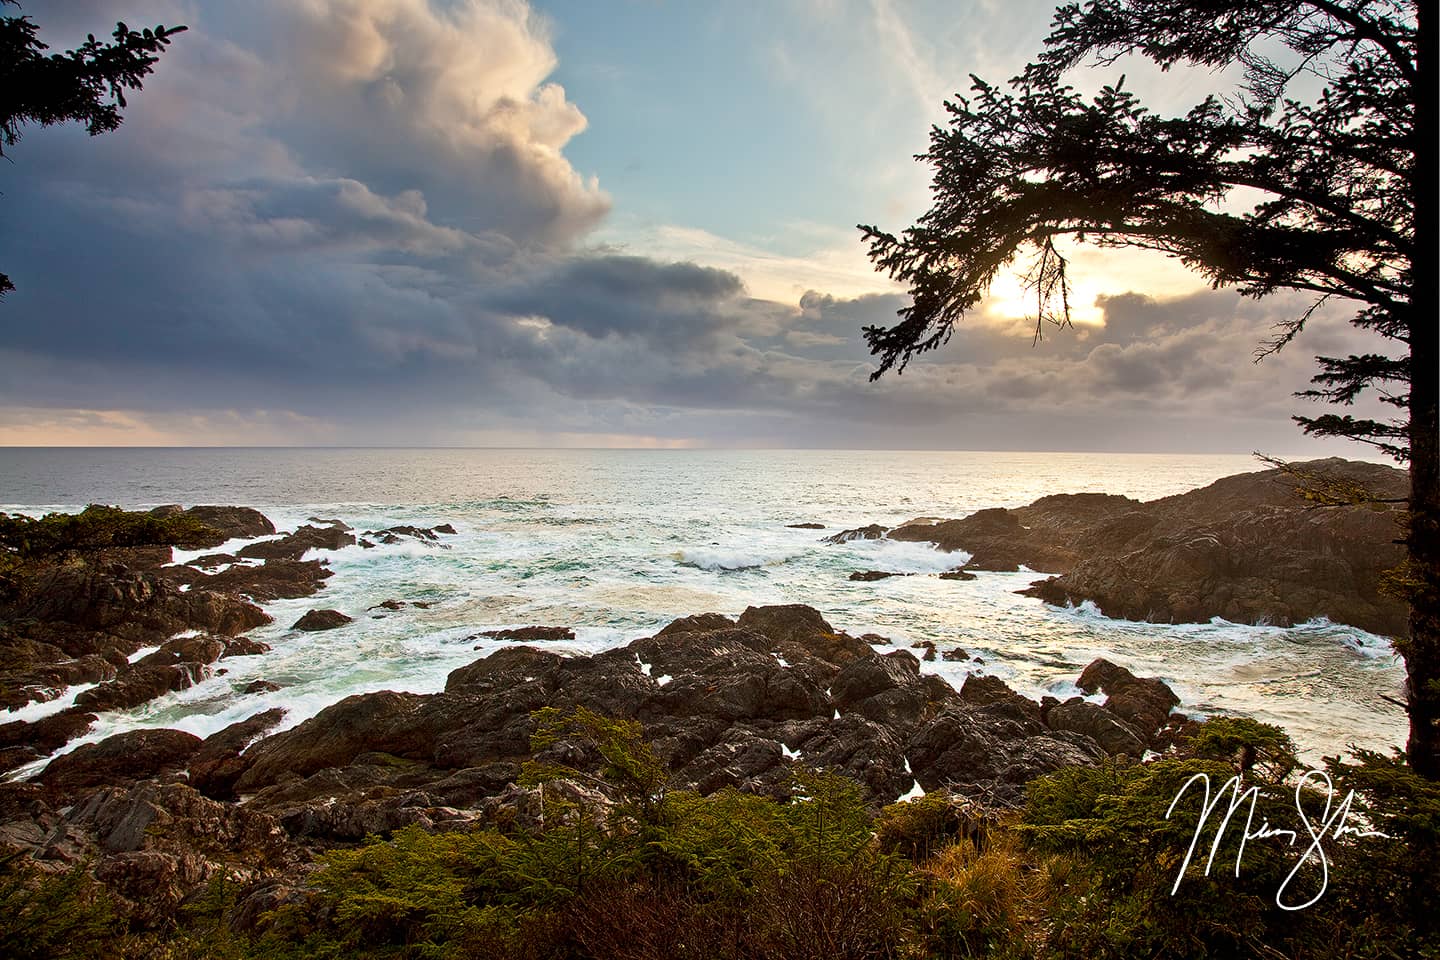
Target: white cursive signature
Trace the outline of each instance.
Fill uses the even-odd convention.
[[[1354,798],[1353,789],[1337,804],[1333,804],[1335,788],[1330,776],[1323,771],[1311,769],[1301,777],[1295,786],[1295,807],[1310,841],[1304,853],[1282,882],[1276,894],[1276,905],[1285,910],[1301,910],[1316,903],[1328,888],[1329,864],[1323,845],[1324,838],[1340,839],[1347,834],[1359,837],[1389,837],[1384,833],[1348,823]],[[1239,775],[1232,777],[1212,796],[1210,776],[1205,773],[1196,773],[1184,783],[1167,810],[1166,819],[1170,819],[1181,799],[1193,784],[1203,784],[1203,799],[1194,834],[1171,891],[1172,896],[1176,893],[1189,866],[1206,823],[1228,792],[1230,799],[1215,834],[1205,866],[1204,875],[1208,877],[1232,817],[1249,799],[1249,807],[1235,860],[1235,874],[1238,878],[1246,843],[1253,839],[1287,838],[1288,845],[1294,846],[1300,838],[1298,831],[1273,827],[1265,819],[1258,828],[1253,826],[1259,795],[1259,786],[1252,786],[1242,790]],[[1317,857],[1321,871],[1321,884],[1314,896],[1301,904],[1286,903],[1285,894],[1305,863]],[[1304,809],[1304,791],[1311,780],[1323,781],[1324,809],[1317,828]]]

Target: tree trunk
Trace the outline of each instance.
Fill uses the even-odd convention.
[[[1440,449],[1436,449],[1440,428],[1440,355],[1436,336],[1440,328],[1440,274],[1433,251],[1440,232],[1437,148],[1440,114],[1437,107],[1436,13],[1433,2],[1422,0],[1416,4],[1418,23],[1418,82],[1416,90],[1415,165],[1410,175],[1415,207],[1414,251],[1411,258],[1409,443],[1411,488],[1410,525],[1407,541],[1414,591],[1411,599],[1410,638],[1401,648],[1407,665],[1410,730],[1407,752],[1411,768],[1431,779],[1440,779]]]

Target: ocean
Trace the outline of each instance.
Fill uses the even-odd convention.
[[[592,652],[651,634],[675,617],[710,611],[736,615],[750,604],[805,603],[817,608],[838,630],[883,634],[902,647],[923,641],[966,649],[976,660],[923,663],[958,686],[967,672],[993,673],[1027,696],[1073,696],[1079,670],[1099,655],[1172,684],[1189,714],[1240,713],[1285,726],[1311,760],[1354,746],[1385,750],[1404,744],[1406,716],[1383,696],[1401,697],[1403,668],[1387,639],[1321,620],[1288,628],[1227,623],[1157,624],[1107,619],[1089,605],[1060,609],[1017,594],[1036,574],[983,572],[963,583],[921,576],[852,583],[850,571],[871,569],[935,574],[964,559],[919,544],[868,540],[828,546],[822,536],[873,522],[891,526],[915,517],[957,517],[987,507],[1023,505],[1045,494],[1100,491],[1150,499],[1190,490],[1226,475],[1264,468],[1251,457],[1051,453],[820,451],[388,449],[44,449],[0,448],[0,510],[35,514],[98,502],[142,509],[166,503],[249,504],[286,531],[313,517],[340,518],[358,529],[451,523],[458,532],[436,547],[415,542],[321,553],[335,572],[319,595],[264,605],[276,622],[249,635],[273,645],[270,654],[224,660],[225,673],[132,710],[104,714],[82,743],[140,727],[175,727],[203,736],[274,705],[284,707],[291,726],[347,695],[384,689],[429,693],[443,688],[447,673],[503,645],[473,638],[478,631],[533,624],[572,626],[577,640],[546,645],[558,651]],[[342,629],[306,635],[288,627],[311,608],[335,608],[358,619]],[[78,687],[54,701],[0,713],[0,720],[34,719],[70,705]],[[371,609],[390,599],[430,602],[430,608]],[[256,678],[279,683],[279,691],[242,694]],[[800,522],[823,523],[827,530],[790,529]]]

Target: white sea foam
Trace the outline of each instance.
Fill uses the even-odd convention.
[[[726,548],[722,547],[695,547],[683,549],[673,555],[675,560],[682,565],[710,571],[736,571],[756,569],[784,563],[800,555],[793,551],[781,551],[757,549],[752,547]]]
[[[850,541],[841,545],[833,545],[831,549],[846,554],[857,565],[863,564],[866,568],[898,573],[939,573],[961,566],[970,560],[971,554],[964,551],[947,552],[927,543],[881,539]]]
[[[40,701],[33,701],[21,707],[0,711],[0,724],[15,721],[34,722],[74,706],[75,700],[81,693],[95,688],[98,684],[89,683],[68,686],[53,699]]]

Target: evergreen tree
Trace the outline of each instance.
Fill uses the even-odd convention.
[[[973,78],[973,96],[947,103],[948,126],[934,128],[923,160],[934,166],[934,206],[900,236],[862,225],[875,265],[909,286],[912,299],[895,325],[863,330],[879,365],[872,379],[945,342],[957,321],[980,302],[998,272],[1023,254],[1035,256],[1027,278],[1036,297],[1036,338],[1048,324],[1069,324],[1068,240],[1156,250],[1174,256],[1215,285],[1255,298],[1283,290],[1313,294],[1314,306],[1284,325],[1265,351],[1279,350],[1300,334],[1316,307],[1330,300],[1353,306],[1352,324],[1377,333],[1393,347],[1386,353],[1317,358],[1321,369],[1304,397],[1345,406],[1370,393],[1397,410],[1394,418],[1370,419],[1339,412],[1295,418],[1309,435],[1345,437],[1372,445],[1410,468],[1408,567],[1402,579],[1411,603],[1410,636],[1397,644],[1408,670],[1409,761],[1427,777],[1440,778],[1440,455],[1437,451],[1437,334],[1440,282],[1437,266],[1437,79],[1434,0],[1092,0],[1059,8],[1042,53],[1004,88]],[[1120,81],[1087,99],[1063,80],[1077,65],[1114,63],[1123,56],[1142,56],[1166,69],[1179,64],[1243,68],[1244,84],[1232,97],[1210,96],[1181,116],[1162,116],[1146,108]]]
[[[111,43],[100,42],[92,33],[80,47],[61,54],[44,54],[49,47],[38,38],[38,26],[26,16],[0,18],[0,158],[20,139],[22,126],[29,124],[48,126],[73,120],[83,122],[92,136],[118,128],[122,121],[120,110],[126,106],[124,90],[137,90],[175,34],[187,29],[183,26],[132,31],[122,22],[116,25]],[[0,272],[0,294],[15,288],[9,278]],[[17,0],[0,0],[0,4],[18,5]]]

